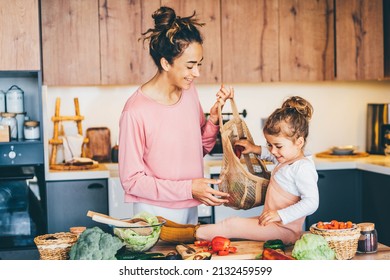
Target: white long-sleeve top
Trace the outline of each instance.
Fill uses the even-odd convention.
[[[295,204],[294,204],[286,208],[278,210],[278,213],[282,220],[283,224],[286,224],[304,216],[312,215],[318,209],[319,203],[319,197],[317,181],[318,181],[318,176],[312,156],[309,154],[305,154],[305,157],[290,164],[285,165],[275,172],[273,171],[271,175],[283,189],[292,194],[300,197],[302,199]],[[267,147],[262,146],[260,158],[264,160],[270,161],[276,164],[279,164],[275,157],[272,155]]]

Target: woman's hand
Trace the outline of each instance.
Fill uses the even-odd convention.
[[[227,99],[235,97],[234,96],[234,89],[231,85],[228,90],[227,88],[226,88],[222,85],[220,89],[217,93],[216,96],[217,96],[217,100],[210,110],[209,120],[213,122],[213,123],[217,125],[219,121],[218,107],[220,103],[223,109],[223,107]]]
[[[236,141],[235,141],[234,145],[238,145],[244,147],[244,149],[242,152],[242,154],[247,154],[252,153],[260,155],[261,153],[261,146],[258,146],[246,139],[240,139]]]
[[[221,183],[221,179],[216,179],[198,178],[200,179],[196,179],[192,180],[192,192],[193,198],[198,200],[204,204],[208,206],[218,206],[224,203],[226,203],[229,201],[225,198],[230,196],[228,195],[230,194],[216,190],[209,186],[211,184],[217,184]]]
[[[259,225],[264,226],[265,226],[270,223],[275,222],[280,222],[281,220],[281,219],[276,210],[269,210],[265,211],[260,215],[258,219],[259,221]]]

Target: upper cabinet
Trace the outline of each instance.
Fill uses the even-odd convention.
[[[101,80],[101,85],[111,85],[138,84],[151,78],[155,73],[158,70],[149,54],[148,46],[147,42],[143,43],[140,39],[142,33],[155,25],[151,16],[153,12],[159,8],[160,4],[160,0],[150,0],[146,1],[138,0],[134,1],[118,0],[99,1],[100,40]]]
[[[100,59],[99,36],[98,7],[98,0],[87,0],[83,1],[75,0],[41,0],[42,41],[43,67],[43,80],[46,85],[100,85]]]
[[[203,46],[203,58],[200,77],[196,79],[198,83],[220,83],[222,80],[222,66],[224,65],[221,61],[221,22],[220,11],[221,7],[220,0],[161,0],[161,5],[172,7],[178,16],[186,17],[192,15],[196,10],[196,18],[198,18],[200,23],[205,23],[205,26],[198,28],[202,34],[204,39]]]
[[[379,0],[362,1],[360,0],[336,0],[336,59],[337,71],[336,75],[338,80],[359,80],[380,79],[384,77],[384,60],[383,3],[387,1]]]
[[[334,13],[333,0],[284,0],[280,2],[279,12],[279,45],[280,67],[280,81],[325,81],[334,79]]]
[[[190,16],[195,10],[199,21],[206,23],[200,30],[204,37],[202,71],[197,83],[243,83],[346,80],[368,80],[381,79],[390,75],[388,39],[389,29],[389,5],[387,0],[247,0],[131,0],[41,0],[42,47],[43,59],[43,77],[45,85],[111,85],[140,84],[151,78],[157,70],[149,54],[148,41],[139,40],[143,32],[154,26],[152,15],[161,5],[171,6],[179,16]],[[14,13],[19,13],[24,5],[14,5]],[[10,47],[2,40],[3,47]],[[12,26],[6,20],[3,25]],[[1,4],[1,9],[5,9],[6,4]],[[38,0],[25,0],[36,3]],[[0,57],[3,61],[9,57]]]
[[[14,0],[10,2],[9,0],[0,0],[0,24],[1,28],[0,41],[0,71],[36,70],[40,70],[41,67],[39,22],[39,7],[38,0]]]
[[[280,81],[279,72],[279,48],[278,1],[268,0],[263,1],[255,0],[240,1],[238,0],[221,0],[221,9],[222,13],[221,17],[222,57],[223,81],[227,83],[236,83],[247,82],[252,83]]]

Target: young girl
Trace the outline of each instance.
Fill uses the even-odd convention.
[[[247,140],[239,140],[235,144],[245,147],[243,154],[256,153],[260,158],[277,163],[272,173],[266,195],[264,207],[260,216],[251,218],[230,217],[218,223],[209,225],[202,225],[193,228],[194,238],[201,240],[211,240],[214,236],[219,235],[228,238],[234,238],[263,241],[273,239],[280,239],[286,244],[294,243],[301,235],[305,217],[315,212],[319,204],[319,200],[317,183],[318,177],[312,157],[304,155],[304,148],[309,131],[309,124],[313,111],[311,104],[301,97],[295,96],[286,100],[281,107],[275,110],[269,117],[263,129],[264,136],[267,142],[267,147],[257,146]],[[175,232],[170,227],[176,227],[168,222],[161,235],[161,239],[170,239],[169,233]],[[186,227],[188,238],[192,233]],[[180,238],[184,239],[185,235],[179,234]],[[165,241],[173,241],[173,239]]]

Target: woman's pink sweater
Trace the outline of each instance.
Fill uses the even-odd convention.
[[[199,201],[193,199],[191,190],[192,186],[192,179],[204,178],[203,165],[203,156],[211,150],[215,143],[219,127],[211,122],[206,120],[198,98],[198,93],[193,85],[188,90],[184,90],[179,101],[173,105],[162,105],[143,94],[140,88],[129,98],[125,105],[120,118],[119,147],[119,175],[125,194],[125,202],[139,202],[171,208],[185,208],[200,205]]]

